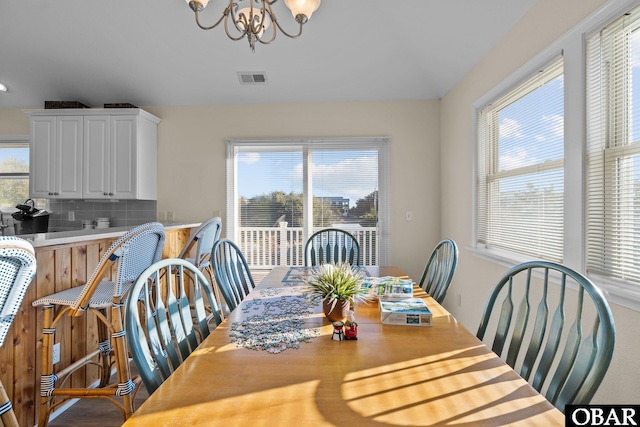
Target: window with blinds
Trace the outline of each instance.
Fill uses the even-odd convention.
[[[479,110],[477,120],[478,125],[477,206],[477,246],[492,249],[504,250],[540,259],[561,262],[563,258],[564,171],[563,167],[564,147],[564,102],[563,59],[558,58],[510,91]]]
[[[28,137],[23,138],[17,137],[2,137],[0,140],[0,207],[8,207],[12,208],[19,203],[23,203],[25,199],[29,198],[29,144]],[[45,202],[42,200],[37,200],[39,205]]]
[[[640,199],[640,8],[636,8],[608,25],[599,32],[587,38],[587,117],[586,206],[587,272],[636,283],[640,282]]]
[[[385,236],[388,204],[388,176],[387,138],[349,138],[314,140],[231,140],[228,145],[227,229],[234,240],[239,244],[251,266],[268,268],[279,265],[300,265],[304,263],[303,248],[307,238],[314,232],[329,227],[345,229],[355,236],[361,245],[360,258],[364,265],[378,265],[388,250]]]

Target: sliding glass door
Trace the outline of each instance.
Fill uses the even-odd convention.
[[[387,257],[388,240],[386,234],[388,195],[387,138],[345,139],[299,140],[232,140],[228,142],[227,235],[240,245],[249,263],[254,267],[270,268],[279,265],[302,265],[304,245],[308,236],[319,229],[332,227],[344,229],[354,234],[360,243],[362,264],[377,265]]]

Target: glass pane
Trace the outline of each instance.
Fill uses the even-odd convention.
[[[499,247],[558,262],[562,260],[563,248],[563,169],[555,170],[503,179],[494,183],[494,190],[497,194],[492,203],[489,227],[491,231],[491,244]]]
[[[17,204],[22,203],[29,198],[29,183],[28,178],[19,178],[15,179],[0,179],[0,207],[15,207]]]
[[[313,215],[314,228],[321,228],[349,224],[350,228],[367,227],[376,227],[378,216],[377,208],[378,186],[378,154],[376,150],[314,150],[312,154],[312,187],[314,204]]]
[[[564,123],[563,118],[564,110],[563,76],[561,75],[529,93],[498,112],[499,127],[498,136],[498,171],[505,171],[541,163],[546,161],[563,159],[564,149]]]
[[[631,128],[631,134],[632,142],[640,142],[640,114],[636,113],[640,111],[640,30],[635,30],[631,36],[631,51],[632,70],[631,77],[632,81],[631,100],[630,122]]]
[[[333,227],[345,229],[355,236],[360,245],[360,261],[365,265],[377,265],[379,257],[378,224],[378,149],[356,149],[344,148],[320,149],[315,146],[275,147],[271,148],[259,147],[254,149],[247,145],[242,147],[236,156],[236,180],[235,185],[240,218],[234,231],[250,266],[269,268],[278,265],[304,265],[305,231],[312,233],[322,228]],[[303,217],[305,205],[310,200],[313,204],[308,210],[309,218]],[[312,194],[305,194],[304,185],[308,185]],[[305,154],[309,156],[306,171],[304,159]],[[303,222],[310,219],[310,225]]]
[[[629,155],[627,156],[610,156],[605,163],[605,183],[604,216],[602,220],[602,229],[607,231],[600,237],[605,243],[599,251],[598,258],[601,262],[597,272],[626,280],[640,281],[640,261],[637,255],[640,250],[640,230],[638,226],[640,222],[640,155]]]
[[[289,227],[302,227],[303,201],[302,152],[283,152],[257,151],[255,152],[240,152],[237,157],[237,191],[240,209],[240,223],[242,227],[278,227],[282,223],[287,222]]]
[[[29,173],[29,147],[18,147],[14,146],[4,147],[0,146],[0,173]]]

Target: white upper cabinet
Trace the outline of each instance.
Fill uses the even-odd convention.
[[[82,198],[83,117],[75,115],[60,116],[44,116],[30,117],[30,198]]]
[[[32,189],[32,197],[54,197],[96,199],[138,199],[155,200],[157,196],[156,180],[157,176],[157,126],[160,119],[142,110],[136,109],[89,109],[85,110],[75,110],[81,119],[80,182],[80,195],[66,195],[62,196],[48,195],[33,191],[39,188],[35,183]],[[32,126],[32,156],[31,180],[38,175],[36,168],[46,162],[36,154],[44,151],[44,145],[39,142],[46,132],[47,127],[33,124],[53,119],[58,120],[60,114],[71,114],[66,110],[33,110],[28,112]]]

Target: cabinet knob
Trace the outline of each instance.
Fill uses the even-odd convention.
[[[109,196],[113,196],[114,194],[113,193],[109,193]]]
[[[57,192],[55,192],[54,195],[56,195],[56,196],[60,194]]]
[[[108,196],[108,193],[106,192],[103,193],[104,196]]]
[[[47,194],[51,196],[55,194],[53,192],[49,192],[49,193]]]

